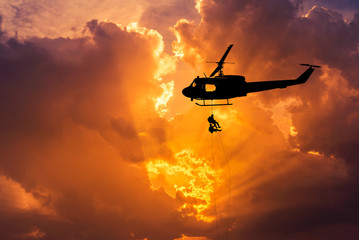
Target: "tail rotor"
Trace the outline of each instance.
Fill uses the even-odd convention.
[[[299,65],[306,66],[313,68],[320,68],[322,67],[318,65],[306,64],[301,64]]]

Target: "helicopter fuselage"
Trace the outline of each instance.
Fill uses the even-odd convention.
[[[253,82],[246,82],[244,76],[236,75],[224,75],[222,70],[225,58],[226,58],[233,45],[231,43],[219,62],[215,63],[219,64],[209,77],[200,78],[198,75],[190,85],[182,90],[183,95],[189,98],[199,100],[203,100],[203,105],[196,103],[197,105],[204,106],[227,105],[231,105],[228,101],[228,99],[245,96],[249,93],[258,92],[280,88],[285,88],[289,86],[305,83],[308,79],[314,70],[314,68],[320,68],[320,66],[308,64],[300,64],[304,66],[308,66],[308,69],[304,72],[296,79]],[[227,99],[227,104],[214,104],[206,105],[204,100],[214,100],[217,99]],[[215,75],[219,72],[218,76]]]
[[[207,78],[209,77],[202,78],[198,77],[194,79],[190,86],[183,89],[182,91],[183,95],[192,99],[202,100],[205,99],[227,99],[244,96],[247,94],[245,85],[246,85],[245,77],[238,75],[225,75],[221,76],[217,76],[213,78]]]

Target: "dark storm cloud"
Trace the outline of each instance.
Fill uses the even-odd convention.
[[[352,211],[349,209],[343,209],[327,208],[320,205],[312,205],[308,206],[302,206],[294,208],[290,207],[275,211],[250,219],[242,219],[248,222],[248,225],[233,234],[239,237],[249,239],[322,239],[351,239],[358,234],[358,230],[357,226],[359,219],[357,213]],[[253,228],[257,229],[257,232],[253,233]]]
[[[141,65],[143,61],[137,60],[135,55],[145,47],[138,47],[131,59],[120,57],[129,52],[123,46],[131,41],[132,36],[120,30],[110,23],[100,26],[96,25],[89,29],[94,33],[95,45],[91,46],[88,39],[57,39],[53,40],[43,39],[34,39],[21,43],[14,39],[9,39],[6,44],[1,46],[1,70],[3,75],[1,93],[3,114],[7,117],[2,119],[3,123],[1,129],[4,134],[2,139],[10,140],[15,136],[42,136],[47,137],[51,133],[56,134],[62,131],[62,126],[66,118],[97,131],[109,139],[104,129],[111,126],[108,118],[111,118],[112,110],[117,106],[121,106],[117,114],[131,120],[131,115],[126,104],[127,94],[121,88],[128,73],[124,71],[119,74],[117,66],[126,62],[137,61]],[[115,43],[113,39],[118,39],[125,42],[125,44]],[[144,51],[143,56],[147,58],[151,53]],[[149,71],[152,65],[148,65],[148,69],[144,68],[144,72]],[[127,154],[128,150],[119,150]],[[134,137],[132,141],[139,141]]]
[[[218,48],[223,47],[228,43],[234,43],[237,50],[231,53],[231,57],[239,59],[237,67],[244,71],[256,61],[277,61],[281,59],[286,59],[293,63],[293,54],[297,57],[297,61],[301,60],[308,61],[309,58],[325,62],[327,64],[336,64],[336,66],[344,67],[357,61],[357,48],[358,38],[357,17],[350,23],[344,23],[341,13],[317,7],[311,10],[307,18],[296,18],[297,9],[288,0],[272,1],[247,0],[238,2],[228,1],[215,1],[211,4],[203,4],[202,13],[204,21],[190,34],[181,34],[184,42],[192,43],[196,42],[196,46],[208,55],[214,55]],[[179,31],[185,31],[185,23],[177,27]],[[208,48],[209,44],[217,47]],[[224,35],[227,40],[223,43]]]
[[[25,199],[38,200],[31,204],[20,207],[9,200],[17,187],[9,186],[2,193],[8,197],[0,200],[3,206],[10,206],[10,212],[0,208],[1,236],[8,239],[30,238],[32,233],[50,239],[74,238],[79,239],[174,239],[182,233],[193,236],[215,236],[215,224],[200,223],[193,217],[182,217],[177,210],[180,204],[162,190],[151,191],[145,169],[141,165],[145,155],[151,158],[161,157],[173,162],[173,153],[191,147],[202,155],[209,156],[210,142],[205,134],[207,110],[194,109],[169,121],[155,117],[148,104],[143,106],[140,101],[149,101],[145,96],[156,91],[152,79],[158,65],[153,58],[153,50],[156,40],[133,31],[128,32],[111,23],[105,23],[94,20],[87,24],[86,37],[74,39],[58,39],[34,38],[21,42],[13,38],[9,40],[1,31],[0,58],[0,133],[0,173],[20,184]],[[242,100],[232,109],[223,110],[218,119],[223,127],[223,143],[227,148],[233,171],[232,184],[232,226],[231,238],[260,239],[350,239],[358,238],[358,149],[358,56],[359,14],[349,23],[343,21],[341,14],[331,9],[315,8],[304,18],[297,18],[298,6],[287,0],[204,1],[200,13],[202,20],[199,24],[179,22],[174,29],[180,34],[186,60],[194,62],[193,54],[201,53],[203,59],[214,61],[229,42],[235,45],[229,57],[237,63],[234,67],[226,66],[226,73],[244,74],[248,81],[296,77],[303,71],[297,64],[303,62],[323,65],[323,69],[315,71],[306,85],[255,95]],[[143,16],[142,23],[154,27],[157,21],[162,30],[176,18],[171,16],[192,17],[194,3],[189,1],[177,1],[175,5],[150,8]],[[298,103],[289,106],[288,113],[299,135],[289,137],[290,146],[273,121],[275,104],[293,97]],[[223,207],[225,188],[217,188],[218,204]],[[225,226],[227,218],[219,218],[220,226]],[[267,109],[257,107],[259,100]],[[146,144],[150,146],[145,152],[142,147]],[[188,13],[180,9],[181,2]]]
[[[349,10],[355,10],[359,11],[359,2],[355,0],[339,0],[341,1],[335,0],[318,0],[314,2],[317,3],[318,3],[323,5],[327,7],[336,9],[340,10],[344,9],[345,10],[351,9]]]
[[[298,103],[287,110],[292,116],[293,125],[298,131],[298,135],[289,137],[293,148],[297,148],[305,154],[309,151],[316,151],[327,159],[315,167],[310,165],[312,161],[299,154],[289,155],[285,154],[288,150],[280,148],[281,144],[268,148],[262,144],[253,154],[260,163],[265,159],[276,167],[272,169],[275,179],[255,185],[256,179],[269,175],[256,168],[252,168],[253,176],[246,184],[253,182],[251,199],[267,199],[253,205],[260,210],[272,202],[280,204],[249,215],[239,215],[232,220],[238,224],[235,236],[251,239],[285,239],[289,238],[305,239],[315,236],[319,239],[330,239],[327,234],[320,237],[321,232],[329,231],[334,237],[342,235],[345,240],[358,237],[357,227],[348,234],[339,232],[358,224],[358,195],[354,189],[358,186],[358,170],[359,163],[357,159],[359,138],[358,71],[359,57],[358,52],[359,34],[357,13],[351,22],[345,22],[342,15],[337,10],[318,7],[313,8],[306,17],[296,17],[299,6],[287,0],[273,1],[249,0],[247,1],[203,1],[201,11],[203,22],[197,25],[179,21],[175,29],[181,38],[180,46],[184,48],[185,60],[196,61],[191,55],[194,47],[206,59],[214,59],[220,49],[224,49],[229,44],[233,42],[234,46],[229,59],[238,63],[233,67],[228,66],[226,72],[243,73],[249,81],[269,79],[278,79],[298,76],[298,63],[302,62],[323,65],[323,70],[316,70],[306,85],[254,95],[276,115],[275,105],[289,98],[295,98]],[[324,178],[320,180],[314,178],[302,185],[303,179],[308,177],[305,173],[305,168],[317,170],[317,174]],[[336,176],[334,169],[330,171],[325,170],[332,160],[338,161],[344,175]],[[291,175],[283,175],[280,170],[295,162],[299,164]],[[236,155],[238,159],[250,158],[245,144]],[[297,198],[281,200],[293,191]],[[249,138],[252,144],[258,146],[261,141]],[[292,184],[280,188],[286,180]],[[237,179],[238,183],[247,176],[242,175]],[[241,195],[237,202],[244,201],[245,196]],[[334,183],[325,186],[321,183],[329,181]],[[282,142],[272,136],[274,143]],[[309,196],[306,201],[299,196]],[[282,154],[277,156],[274,149]],[[272,223],[266,227],[268,220]],[[243,106],[238,108],[244,112]],[[238,135],[246,134],[240,131]],[[268,133],[263,131],[263,137]],[[266,125],[272,121],[267,120]]]
[[[4,33],[2,27],[2,17],[0,14],[0,40],[2,40]]]
[[[153,102],[148,100],[159,85],[152,81],[157,68],[153,52],[157,49],[158,37],[124,30],[112,23],[105,23],[94,20],[87,24],[87,37],[72,39],[56,38],[58,39],[34,38],[21,42],[14,38],[6,39],[4,35],[0,47],[0,107],[1,111],[0,126],[0,179],[7,179],[3,184],[1,203],[9,208],[0,208],[1,239],[29,239],[33,238],[64,239],[72,238],[81,239],[142,239],[147,237],[151,239],[172,239],[180,236],[183,228],[189,228],[181,223],[182,219],[176,208],[176,202],[162,190],[154,191],[150,188],[145,169],[140,167],[144,157],[136,124],[137,116],[145,115],[149,113],[153,115],[149,120],[155,122],[158,118],[153,108],[147,106],[147,111],[137,112],[137,108],[145,108],[139,102],[145,99],[152,106]],[[155,141],[162,144],[166,134],[161,130],[154,130],[157,134]],[[185,221],[195,224],[194,218]]]

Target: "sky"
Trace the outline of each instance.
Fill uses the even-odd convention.
[[[95,0],[83,1],[5,0],[0,3],[0,239],[91,239],[160,240],[275,239],[355,239],[359,237],[359,149],[359,5],[357,0],[159,0]],[[245,76],[248,82],[254,81],[296,78],[307,69],[299,63],[321,65],[305,84],[258,93],[231,100],[233,106],[213,107],[213,114],[224,130],[220,133],[209,134],[207,120],[212,108],[198,107],[180,92],[197,77],[210,74],[215,67],[205,61],[218,61],[230,43],[234,45],[226,60],[236,62],[224,67],[225,74]]]

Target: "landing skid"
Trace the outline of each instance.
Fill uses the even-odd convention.
[[[229,105],[233,105],[233,103],[229,103],[228,99],[227,98],[227,103],[217,104],[206,104],[204,99],[203,101],[203,104],[197,103],[195,103],[196,105],[201,106],[222,106]]]

